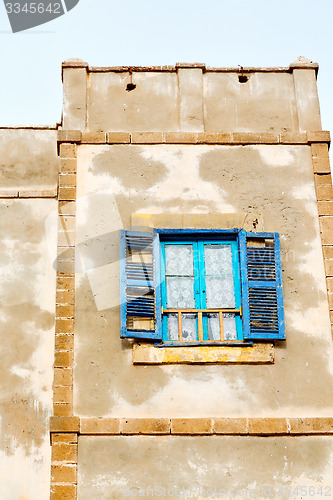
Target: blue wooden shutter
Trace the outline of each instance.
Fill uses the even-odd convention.
[[[239,235],[241,269],[242,289],[242,303],[244,340],[285,340],[285,330],[283,304],[282,275],[279,233],[246,233],[243,229]],[[257,240],[263,242],[266,246],[253,246],[252,242]]]
[[[159,238],[158,234],[148,233],[136,231],[121,231],[120,250],[120,275],[121,321],[121,338],[132,338],[158,340],[162,340],[160,282],[159,255]]]

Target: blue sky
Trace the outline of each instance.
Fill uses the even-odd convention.
[[[0,125],[53,125],[61,119],[62,96],[61,71],[61,62],[72,57],[81,58],[93,66],[134,65],[154,65],[173,64],[177,62],[204,62],[210,66],[286,66],[301,55],[319,63],[318,87],[321,105],[323,128],[333,131],[333,93],[331,89],[333,78],[332,54],[333,44],[332,26],[333,0],[204,0],[170,0],[166,2],[147,0],[80,0],[79,4],[70,12],[54,21],[29,31],[13,34],[2,1],[0,7],[0,29],[2,78],[0,84]]]

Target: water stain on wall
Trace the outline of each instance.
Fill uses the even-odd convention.
[[[54,314],[37,306],[38,297],[40,270],[36,265],[41,257],[39,246],[44,236],[44,215],[37,219],[28,202],[16,201],[0,203],[0,232],[7,235],[1,248],[0,261],[6,264],[9,256],[11,265],[5,265],[9,274],[3,273],[0,289],[0,309],[2,362],[0,368],[0,387],[1,393],[0,408],[2,416],[0,446],[8,454],[13,454],[18,443],[28,455],[33,446],[40,446],[44,438],[48,423],[49,410],[38,402],[38,394],[34,394],[31,379],[37,369],[34,355],[39,347],[42,339],[40,335],[41,331],[49,332],[54,323]]]

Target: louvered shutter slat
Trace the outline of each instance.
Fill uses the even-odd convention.
[[[158,234],[129,231],[122,231],[120,243],[121,257],[120,263],[121,273],[121,281],[120,285],[121,297],[121,338],[133,338],[155,340],[162,340],[161,325],[161,303],[159,285],[159,243]]]

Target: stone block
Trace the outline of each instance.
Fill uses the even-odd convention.
[[[54,371],[54,385],[63,386],[72,386],[73,384],[73,369],[71,368],[55,368]]]
[[[323,142],[330,143],[330,132],[328,131],[308,131],[307,134],[307,141],[311,143],[316,142]]]
[[[164,138],[165,136],[165,143],[174,144],[196,144],[197,142],[197,133],[193,132],[166,132]]]
[[[68,432],[73,433],[78,433],[80,429],[80,418],[78,417],[51,417],[50,420],[50,432],[59,433],[64,433]]]
[[[329,154],[328,145],[327,143],[314,143],[312,144],[311,145],[311,151],[312,157],[323,158],[328,158]]]
[[[248,434],[247,418],[215,418],[213,424],[214,434],[224,434],[239,435]]]
[[[54,386],[53,389],[53,401],[59,403],[73,403],[73,391],[72,387],[60,386]]]
[[[76,188],[72,187],[59,187],[58,199],[61,200],[65,200],[69,201],[76,200]]]
[[[57,140],[62,143],[64,142],[77,143],[81,142],[82,134],[83,133],[79,130],[58,130],[57,135]]]
[[[327,186],[332,187],[332,181],[331,174],[316,174],[314,175],[315,181],[315,185],[318,186]]]
[[[62,158],[72,158],[72,159],[77,157],[77,151],[76,144],[60,144],[59,147],[59,156]]]
[[[299,133],[293,132],[282,132],[280,135],[280,140],[279,142],[283,144],[305,144],[309,141],[307,141],[307,136],[306,132],[297,132]]]
[[[60,173],[66,174],[73,173],[71,174],[76,173],[77,169],[77,159],[75,158],[76,159],[70,158],[72,159],[65,158],[67,159],[61,159],[60,162]]]
[[[83,132],[82,134],[82,138],[81,143],[84,144],[103,144],[107,142],[106,139],[106,132]]]
[[[56,198],[57,196],[57,188],[53,188],[55,189],[40,190],[36,189],[37,190],[20,190],[19,193],[19,198]]]
[[[74,201],[59,201],[58,204],[58,211],[59,215],[70,216],[75,216],[76,214],[76,202]]]
[[[268,133],[260,133],[260,143],[263,144],[278,144],[280,139],[278,134]]]
[[[160,132],[136,132],[131,134],[131,142],[135,144],[154,144],[163,143],[163,134]]]
[[[69,464],[67,465],[51,465],[51,482],[56,483],[71,483],[75,484],[77,480],[77,466],[75,465]]]
[[[57,254],[58,260],[74,260],[75,258],[75,247],[69,246],[67,247],[58,247],[57,250]]]
[[[333,259],[324,259],[325,271],[327,277],[333,277]]]
[[[267,435],[288,434],[288,424],[286,418],[249,418],[248,423],[248,428],[249,434],[262,435]]]
[[[333,293],[333,277],[330,277],[326,278],[327,289],[329,293]]]
[[[323,216],[319,218],[319,219],[322,242],[323,245],[329,245],[333,244],[333,216]]]
[[[53,444],[52,447],[51,460],[54,464],[54,462],[61,462],[77,464],[77,444],[57,443],[59,444]]]
[[[73,333],[74,331],[74,319],[56,319],[55,324],[55,333]]]
[[[74,291],[75,287],[75,275],[73,274],[70,276],[66,276],[68,277],[62,276],[57,276],[56,284],[57,290],[68,291]]]
[[[236,132],[232,134],[232,142],[235,144],[259,144],[260,142],[260,134],[258,133],[238,133]]]
[[[318,206],[318,212],[320,216],[326,216],[333,215],[333,200],[331,201],[319,201],[317,202]]]
[[[107,135],[107,143],[112,144],[129,144],[131,140],[130,134],[125,132],[108,132]]]
[[[116,434],[114,435],[120,434],[120,418],[82,418],[81,421],[80,433],[83,434],[93,435],[104,434]]]
[[[56,367],[61,368],[61,367],[70,368],[74,365],[73,364],[74,353],[70,351],[66,352],[67,351],[58,351],[60,352],[55,352],[54,358],[55,356],[54,365],[55,369]]]
[[[77,488],[76,484],[51,484],[51,491],[50,500],[77,500]]]
[[[56,308],[56,317],[59,318],[74,318],[74,305],[57,305]]]
[[[308,417],[306,418],[290,418],[289,421],[290,430],[290,434],[333,434],[333,417]]]
[[[331,186],[317,186],[316,189],[317,200],[333,200],[333,187]]]
[[[67,216],[59,215],[58,220],[59,225],[58,226],[58,230],[61,231],[75,231],[75,227],[76,223],[75,218],[74,216]]]
[[[172,418],[171,421],[171,434],[201,435],[212,434],[213,432],[213,420],[210,418]]]
[[[73,351],[74,349],[74,334],[56,334],[55,337],[55,350],[58,351]]]
[[[56,303],[59,304],[74,304],[75,297],[75,293],[74,290],[67,291],[61,290],[59,291],[57,291],[56,298]]]
[[[122,419],[121,424],[121,434],[170,434],[170,419],[164,418],[129,418],[127,419]]]
[[[65,247],[74,246],[75,244],[75,232],[73,231],[59,231],[58,234],[58,247]],[[74,274],[74,269],[68,273],[66,274]]]
[[[228,144],[232,143],[232,134],[230,133],[207,133],[201,132],[197,134],[197,143],[200,144]]]
[[[73,416],[73,404],[69,403],[54,403],[53,406],[53,415],[55,416],[59,416],[66,417]]]
[[[61,173],[59,176],[59,187],[75,187],[76,185],[76,174],[70,173]]]
[[[324,158],[323,157],[321,158],[313,157],[312,160],[314,173],[330,173],[330,164],[329,159],[328,157]]]
[[[73,273],[75,270],[75,261],[74,259],[70,260],[64,260],[58,259],[57,262],[57,273],[67,275]]]
[[[53,433],[51,436],[51,442],[53,446],[53,444],[62,443],[66,443],[70,444],[72,443],[74,444],[78,442],[78,434],[76,433]]]
[[[333,259],[333,246],[331,245],[326,245],[322,247],[323,251],[323,254],[324,258],[329,259]]]

